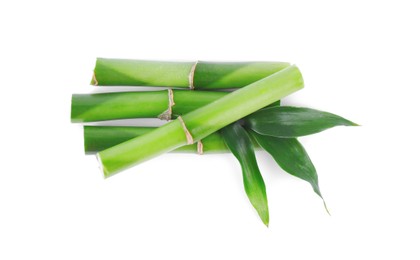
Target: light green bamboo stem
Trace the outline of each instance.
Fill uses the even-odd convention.
[[[89,154],[96,153],[137,137],[153,131],[157,127],[146,127],[124,126],[84,126],[84,139],[85,153]],[[213,153],[218,153],[229,152],[222,138],[218,132],[216,132],[201,140],[201,144],[197,145],[197,142],[191,145],[186,145],[178,148],[173,152],[182,152],[202,154]]]
[[[72,122],[90,122],[108,120],[136,118],[159,118],[167,120],[182,115],[195,109],[210,103],[228,94],[227,92],[204,91],[172,90],[161,90],[159,91],[126,92],[91,94],[76,94],[72,95],[71,118]]]
[[[303,80],[300,72],[296,66],[291,66],[227,95],[209,104],[199,108],[169,123],[150,132],[100,152],[97,155],[103,170],[104,176],[108,177],[134,165],[152,158],[156,156],[202,139],[225,126],[250,114],[302,88],[303,88]]]
[[[71,117],[71,121],[75,123],[134,118],[158,118],[166,120],[173,119],[210,103],[228,94],[228,92],[204,91],[174,90],[163,90],[159,91],[125,92],[110,93],[90,94],[72,94]],[[277,101],[269,106],[274,106],[280,103]]]
[[[289,66],[289,63],[281,62],[207,62],[203,61],[193,62],[179,62],[157,61],[114,59],[97,58],[96,64],[91,84],[101,86],[159,86],[177,88],[213,89],[236,88],[243,87],[279,71]]]

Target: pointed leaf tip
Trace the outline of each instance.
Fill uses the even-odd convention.
[[[281,138],[259,134],[253,131],[248,131],[251,135],[262,148],[268,152],[282,169],[292,175],[308,182],[312,187],[315,193],[323,200],[324,206],[329,215],[329,212],[324,199],[321,193],[318,182],[318,176],[315,167],[309,157],[309,156],[304,148],[296,138]]]
[[[251,203],[256,210],[264,224],[268,227],[269,223],[269,214],[267,197],[265,184],[258,167],[251,139],[245,129],[238,123],[234,123],[224,128],[220,131],[226,145],[238,160],[242,168],[243,180],[245,191]]]
[[[291,138],[313,134],[317,133],[336,126],[357,126],[357,124],[335,114],[308,108],[283,106],[284,107],[269,107],[256,112],[245,118],[245,124],[247,128],[251,129],[260,134],[265,135],[286,138]]]
[[[328,215],[331,216],[331,214],[324,199],[322,198],[324,206],[325,209]]]

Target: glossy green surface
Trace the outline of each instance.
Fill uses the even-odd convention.
[[[274,74],[229,94],[211,103],[184,115],[183,118],[186,126],[194,141],[200,140],[228,125],[296,91],[303,88],[303,80],[299,70],[293,65]],[[187,140],[183,126],[178,119],[173,121],[150,132],[100,152],[97,155],[102,165],[105,176],[110,176],[129,167],[154,157],[163,153],[171,151],[187,144]]]
[[[258,213],[263,223],[268,227],[269,221],[269,211],[265,184],[258,167],[252,142],[246,130],[238,123],[235,123],[223,128],[220,132],[227,146],[240,163],[242,170],[244,189],[251,203]]]
[[[173,90],[174,96],[174,100],[175,104],[173,107],[173,114],[175,119],[178,115],[183,115],[194,110],[217,100],[225,96],[231,92],[214,91],[186,90]]]
[[[168,90],[162,90],[158,91],[123,92],[88,94],[72,94],[71,119],[72,123],[91,122],[109,120],[137,118],[157,118],[168,109],[169,103]],[[230,92],[202,91],[196,90],[192,91],[188,90],[173,90],[173,96],[174,104],[172,107],[172,119],[185,114],[210,103],[228,94]],[[277,101],[269,106],[274,106],[280,102]]]
[[[102,151],[96,154],[102,168],[105,178],[109,177],[125,169],[164,153],[169,152],[187,144],[185,133],[179,120],[175,120],[140,136],[129,140]]]
[[[315,193],[322,197],[319,187],[318,180],[318,176],[315,168],[306,151],[299,141],[295,138],[281,138],[258,134],[258,133],[251,131],[250,132],[252,136],[260,146],[270,154],[282,169],[292,175],[308,182],[312,187]]]
[[[358,125],[346,119],[334,114],[313,109],[307,108],[280,106],[282,107],[273,107],[262,109],[245,118],[245,123],[247,127],[262,135],[290,138],[314,134],[333,127],[342,125],[345,126],[356,126]]]
[[[84,126],[84,139],[85,153],[89,154],[98,152],[107,149],[111,147],[147,133],[157,128],[153,127],[120,126],[119,126]],[[228,152],[227,148],[222,138],[218,132],[216,132],[202,140],[204,154],[219,152]],[[197,153],[197,142],[191,145],[186,145],[178,148],[173,152],[180,152]]]
[[[264,78],[289,66],[289,63],[281,62],[211,62],[199,61],[196,65],[196,62],[179,62],[157,61],[116,59],[110,59],[98,58],[96,64],[91,84],[101,86],[160,86],[178,88],[190,88],[191,82],[195,89],[213,89],[234,88],[243,87]]]
[[[156,61],[139,60],[119,59],[111,59],[97,58],[96,65],[94,71],[94,76],[91,83],[92,85],[107,86],[153,86],[176,87],[189,87],[189,76],[191,68],[196,62],[178,62]]]
[[[168,108],[168,91],[165,90],[161,91],[127,92],[111,93],[89,94],[72,94],[71,117],[72,122],[89,122],[130,118],[156,118]]]
[[[135,118],[157,118],[168,109],[169,103],[168,90],[162,90],[158,91],[123,92],[88,94],[73,94],[71,108],[71,120],[75,123]],[[228,92],[200,91],[173,90],[173,96],[174,104],[172,107],[172,118],[182,115],[212,102],[228,94]]]
[[[278,62],[210,62],[199,61],[196,67],[194,77],[194,84],[195,88],[211,89],[230,88],[236,88],[243,87],[264,78],[281,70],[289,66],[290,66],[290,63]]]
[[[303,88],[303,80],[300,72],[298,68],[293,65],[261,80],[239,89],[205,106],[199,108],[185,115],[183,118],[194,139],[201,139],[231,123],[244,117],[302,88]]]

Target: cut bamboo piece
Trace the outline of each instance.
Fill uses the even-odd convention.
[[[185,114],[210,103],[228,94],[229,92],[176,90],[168,89],[169,90],[133,92],[124,92],[89,94],[73,94],[71,108],[71,121],[75,123],[136,118],[159,118],[165,120],[169,120]],[[278,106],[280,101],[277,101],[269,106]]]
[[[203,61],[185,62],[151,61],[144,60],[110,59],[98,58],[96,64],[91,84],[98,86],[158,86],[176,88],[203,89],[217,89],[236,88],[243,87],[264,78],[289,66],[289,63],[281,62],[207,62]]]
[[[132,139],[153,131],[157,127],[147,127],[125,126],[84,126],[84,139],[85,153],[89,154],[96,153]],[[186,145],[178,148],[173,152],[182,152],[202,154],[215,153],[220,153],[229,152],[222,138],[218,132],[216,132],[197,142],[191,145]]]
[[[72,122],[89,122],[109,120],[137,118],[159,118],[168,120],[184,114],[214,101],[228,94],[227,92],[197,91],[173,90],[162,90],[158,91],[126,92],[91,94],[73,94],[72,99],[71,118]]]

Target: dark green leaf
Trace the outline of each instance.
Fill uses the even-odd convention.
[[[290,174],[306,181],[310,183],[315,193],[319,195],[323,200],[319,187],[318,180],[318,176],[315,168],[303,146],[301,144],[296,138],[281,138],[263,135],[250,131],[251,134],[260,146],[270,154],[282,169]],[[328,211],[324,201],[325,209]]]
[[[308,135],[320,132],[329,128],[341,125],[348,126],[356,126],[357,124],[341,117],[327,112],[306,108],[282,106],[284,107],[269,107],[256,112],[245,118],[246,127],[251,129],[260,134],[278,137],[290,138]]]
[[[244,186],[247,195],[251,203],[258,213],[264,224],[268,226],[269,220],[269,212],[265,185],[257,164],[252,142],[246,130],[238,123],[234,123],[222,129],[221,132],[223,138],[227,146],[240,163],[242,169]]]
[[[280,107],[281,103],[281,100],[277,101],[265,107],[265,108],[274,107]]]

